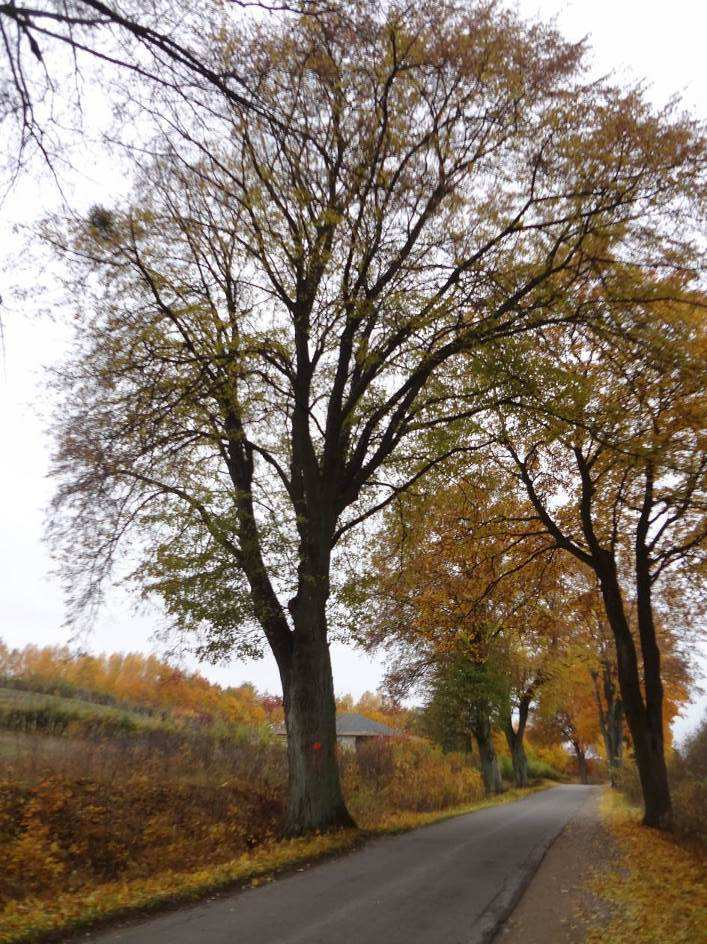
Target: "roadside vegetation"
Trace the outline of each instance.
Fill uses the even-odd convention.
[[[703,841],[685,835],[685,820],[681,834],[642,828],[640,806],[631,805],[621,793],[607,791],[602,802],[602,816],[615,843],[617,854],[614,866],[596,876],[592,883],[593,889],[609,907],[610,919],[590,931],[586,944],[693,944],[702,939],[707,921],[707,852]],[[675,791],[673,800],[680,819],[679,793]],[[698,829],[704,837],[704,824]]]
[[[338,752],[344,794],[360,828],[288,841],[281,840],[286,811],[287,758],[284,742],[272,727],[283,715],[277,698],[259,694],[250,686],[226,690],[150,656],[83,656],[62,648],[11,650],[0,645],[0,844],[4,852],[0,881],[0,941],[31,940],[59,929],[76,928],[119,913],[156,907],[250,880],[356,845],[368,833],[399,831],[472,809],[487,803],[477,756],[470,751],[450,750],[412,731],[422,725],[418,712],[388,705],[378,696],[340,699],[342,710],[359,710],[400,730],[400,736],[368,742],[355,751]],[[539,760],[533,776],[561,775]],[[497,803],[524,795],[508,785]]]
[[[355,842],[360,830],[396,828],[526,789],[537,778],[608,780],[642,808],[643,824],[671,835],[641,834],[615,799],[614,828],[627,851],[626,894],[657,910],[660,862],[694,888],[687,843],[704,840],[704,734],[675,754],[670,725],[690,699],[704,627],[707,387],[704,257],[707,133],[677,99],[658,109],[645,83],[595,76],[587,46],[497,0],[336,0],[331,4],[236,4],[83,0],[64,9],[0,5],[0,100],[16,172],[34,140],[50,166],[72,109],[81,110],[82,68],[109,94],[117,123],[105,136],[125,177],[90,207],[65,201],[32,232],[42,264],[22,302],[61,313],[73,333],[64,362],[52,365],[53,441],[47,535],[73,625],[87,621],[130,559],[129,587],[159,605],[169,641],[211,664],[272,654],[283,694],[222,687],[154,658],[0,647],[0,839],[3,855],[0,895],[6,929],[49,927],[234,881]],[[348,755],[339,748],[330,644],[334,637],[387,656],[381,695],[345,705],[387,722],[400,735]],[[48,50],[76,54],[66,84]],[[671,930],[689,934],[694,901]]]
[[[677,748],[673,749],[669,757],[668,768],[673,804],[673,828],[676,835],[689,841],[700,842],[707,851],[707,716],[697,729]],[[635,764],[627,763],[623,767],[619,781],[620,790],[630,807],[639,807],[641,802],[641,786]]]

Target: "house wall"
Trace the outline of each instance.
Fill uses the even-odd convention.
[[[338,745],[343,749],[352,751],[356,749],[356,745],[357,737],[354,735],[338,735],[337,738]]]

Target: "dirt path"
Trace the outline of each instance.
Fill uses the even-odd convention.
[[[584,944],[589,925],[599,923],[608,918],[606,906],[586,888],[593,871],[610,865],[615,855],[615,848],[608,832],[602,823],[598,812],[599,794],[593,794],[565,828],[547,853],[541,865],[514,911],[495,939],[493,944]]]

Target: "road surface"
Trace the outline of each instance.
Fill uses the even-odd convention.
[[[261,886],[88,937],[95,944],[424,944],[483,944],[489,942],[522,893],[550,843],[585,802],[594,788],[565,784],[515,802],[485,809],[392,837],[379,838],[352,853]]]

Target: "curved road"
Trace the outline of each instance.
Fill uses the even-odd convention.
[[[492,807],[399,835],[372,841],[357,851],[267,884],[87,938],[97,944],[424,944],[486,944],[517,901],[550,843],[589,797],[594,788],[568,785],[537,793],[516,802]]]

